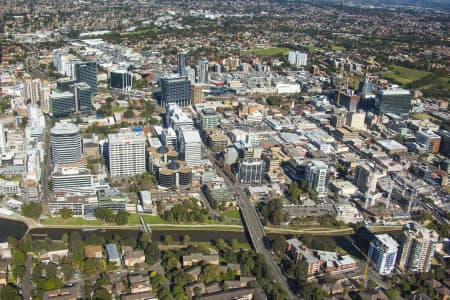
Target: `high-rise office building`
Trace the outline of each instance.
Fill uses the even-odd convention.
[[[0,122],[0,154],[3,154],[7,152],[6,135],[5,130],[3,125],[4,124]]]
[[[303,53],[299,51],[289,51],[288,56],[288,60],[291,65],[294,65],[298,67],[305,66],[307,65],[307,53]]]
[[[260,159],[244,159],[239,162],[238,167],[238,181],[241,183],[262,183],[264,176],[266,168],[265,161]]]
[[[182,107],[191,105],[191,84],[186,77],[179,78],[160,78],[161,90],[161,107],[167,108],[168,103],[175,103]]]
[[[195,84],[195,68],[189,67],[191,66],[186,66],[185,69],[185,74],[187,75],[185,75],[190,82],[191,84]]]
[[[199,59],[198,62],[197,68],[197,72],[198,82],[201,83],[207,83],[208,81],[208,63],[209,63],[207,59]]]
[[[110,88],[117,89],[119,89],[123,91],[127,91],[131,89],[132,87],[132,77],[130,73],[126,70],[122,69],[117,69],[115,70],[110,70],[109,73],[109,80]]]
[[[78,126],[70,123],[57,122],[50,132],[50,141],[53,164],[55,166],[58,164],[71,163],[75,163],[81,160],[82,151],[80,133]]]
[[[399,268],[402,270],[408,270],[414,272],[429,272],[431,268],[431,263],[435,252],[436,244],[440,236],[434,231],[421,226],[413,222],[407,224],[402,236],[400,245],[401,253],[399,263]]]
[[[381,234],[379,235],[375,235],[373,240],[370,243],[368,255],[370,261],[374,268],[379,274],[384,275],[392,273],[394,271],[398,249],[398,243],[390,236],[386,234]]]
[[[436,132],[441,138],[441,140],[439,150],[440,153],[445,156],[450,157],[450,131],[446,130],[440,130]]]
[[[108,136],[108,158],[110,174],[111,177],[128,176],[133,176],[143,174],[146,169],[146,159],[145,148],[146,138],[143,132],[120,132],[122,133],[110,134]]]
[[[80,62],[75,64],[75,78],[77,82],[86,82],[91,88],[92,94],[95,95],[97,94],[97,62],[93,61],[90,61],[86,62]]]
[[[440,145],[441,141],[441,136],[440,136],[435,133],[431,131],[418,131],[416,134],[416,142],[419,144],[423,145],[428,153],[432,153],[434,154],[439,152]]]
[[[76,108],[75,95],[72,93],[67,91],[65,92],[54,92],[50,94],[49,105],[50,114],[54,117],[58,118],[59,117],[64,117],[73,113],[78,109]]]
[[[219,120],[218,116],[215,110],[204,108],[206,109],[201,109],[198,115],[199,115],[200,121],[200,125],[202,129],[207,129],[216,128],[218,124]]]
[[[80,112],[88,112],[92,111],[92,90],[88,84],[84,82],[82,82],[74,84],[73,89],[75,97],[76,105],[76,110]]]
[[[383,114],[392,113],[397,115],[401,117],[408,117],[411,109],[411,103],[412,99],[411,94],[408,90],[400,89],[390,89],[388,90],[380,90],[377,95],[377,99],[376,106],[379,114]]]
[[[188,128],[182,127],[179,131],[179,138],[180,152],[187,166],[191,167],[192,166],[199,166],[201,163],[201,154],[202,144],[199,132],[195,129]]]
[[[360,81],[359,85],[358,92],[363,95],[370,94],[372,93],[373,87],[372,89],[372,84],[368,77],[366,75],[362,81]]]
[[[179,52],[177,58],[177,71],[180,75],[181,76],[187,76],[186,69],[189,63],[188,52],[186,51],[181,51],[183,52]]]
[[[328,166],[322,161],[315,160],[306,164],[305,173],[305,178],[311,188],[315,190],[320,194],[324,194],[327,193],[327,174]]]

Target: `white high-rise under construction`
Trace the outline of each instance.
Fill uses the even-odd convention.
[[[120,132],[122,133],[108,134],[109,160],[110,177],[133,176],[142,174],[146,171],[145,156],[145,148],[146,138],[143,132]]]

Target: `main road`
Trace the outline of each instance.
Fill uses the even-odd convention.
[[[288,299],[299,299],[291,291],[287,279],[283,274],[275,259],[271,253],[267,248],[266,245],[268,238],[260,219],[253,204],[242,188],[238,183],[233,183],[232,181],[217,163],[213,155],[209,155],[210,161],[214,164],[219,175],[223,177],[226,184],[230,188],[237,199],[241,213],[244,219],[247,230],[253,244],[255,251],[263,255],[269,269],[268,271],[272,277],[273,281],[279,283],[284,290],[288,293]]]

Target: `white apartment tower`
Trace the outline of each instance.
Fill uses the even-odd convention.
[[[307,65],[307,53],[303,53],[299,51],[289,51],[288,56],[288,60],[291,65],[294,65],[298,67],[305,66]]]
[[[406,229],[403,233],[401,244],[401,254],[399,264],[400,269],[415,272],[429,272],[431,268],[431,263],[435,252],[436,244],[439,239],[439,235],[434,231],[421,226],[413,222],[411,222],[406,225]]]
[[[123,132],[115,134],[108,134],[109,158],[110,177],[133,176],[142,174],[146,171],[145,154],[145,148],[146,138],[143,132]]]
[[[315,160],[311,162],[306,165],[305,174],[306,180],[311,188],[316,190],[320,194],[325,194],[327,191],[327,174],[328,166],[324,162]]]

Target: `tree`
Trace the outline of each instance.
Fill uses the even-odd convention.
[[[199,279],[207,284],[213,282],[217,282],[221,280],[221,272],[220,268],[216,265],[205,265],[203,268],[202,272],[199,277]]]
[[[167,233],[164,237],[164,242],[166,245],[173,244],[173,240],[172,235],[168,234]]]
[[[184,291],[183,286],[178,285],[174,285],[172,291],[172,293],[176,300],[186,300],[187,298],[187,297]]]
[[[74,273],[74,269],[72,264],[70,263],[63,263],[61,267],[61,271],[62,271],[64,275],[64,279],[67,281],[70,280]]]
[[[45,280],[44,287],[45,290],[48,291],[61,288],[63,285],[62,281],[59,278],[55,277],[50,277],[52,278],[48,278]]]
[[[191,240],[190,236],[186,234],[186,235],[183,236],[183,244],[187,245],[189,244]]]
[[[96,288],[94,292],[93,299],[96,300],[111,300],[112,298],[111,294],[104,288],[103,288],[99,287],[101,288]]]
[[[103,220],[108,223],[111,223],[115,221],[115,216],[112,210],[108,208],[100,207],[95,210],[94,215],[97,218]]]
[[[239,248],[239,243],[237,239],[235,238],[233,238],[231,242],[231,246],[233,251],[235,251],[239,250],[240,246]]]
[[[118,211],[115,217],[115,221],[117,225],[124,225],[128,223],[128,217],[129,213],[124,210],[119,210],[121,211]]]
[[[146,262],[151,265],[157,262],[160,258],[161,253],[159,248],[158,243],[154,242],[148,244],[144,251],[146,259]]]
[[[386,295],[387,295],[389,299],[397,299],[398,297],[398,291],[395,289],[391,288],[387,290],[386,291]]]
[[[299,187],[297,182],[293,180],[289,186],[288,193],[290,197],[293,201],[293,202],[297,204],[302,191]]]
[[[282,235],[277,235],[277,236],[274,240],[272,246],[272,250],[275,252],[280,254],[285,252],[287,248],[287,243],[286,238]]]
[[[81,263],[84,259],[84,245],[83,241],[79,240],[74,240],[74,241],[70,243],[70,250],[72,254],[72,257],[73,261],[76,265],[80,265]]]
[[[132,110],[130,109],[129,109],[125,111],[123,115],[125,118],[133,118],[134,116],[134,114]]]
[[[39,218],[42,212],[42,208],[40,204],[32,202],[27,204],[25,203],[21,206],[22,214],[26,217],[30,218],[37,219]]]
[[[57,273],[57,265],[51,262],[50,262],[45,266],[45,270],[46,276],[48,278],[56,277]]]
[[[97,274],[100,272],[103,272],[105,267],[103,263],[99,260],[94,258],[87,258],[82,264],[82,269],[84,274],[88,276],[92,275]]]
[[[267,98],[267,102],[269,106],[280,106],[281,102],[281,98],[278,96],[270,96]]]
[[[26,260],[26,255],[20,250],[16,250],[13,252],[12,259],[12,264],[15,265],[24,265]]]
[[[20,296],[20,292],[19,287],[11,283],[8,283],[7,285],[0,290],[0,299],[16,300],[20,300],[23,298]]]
[[[62,208],[60,211],[60,214],[62,218],[67,219],[73,217],[73,211],[70,209],[66,208]]]
[[[26,270],[24,265],[15,265],[13,268],[12,272],[15,277],[18,278],[22,278],[25,274]]]

